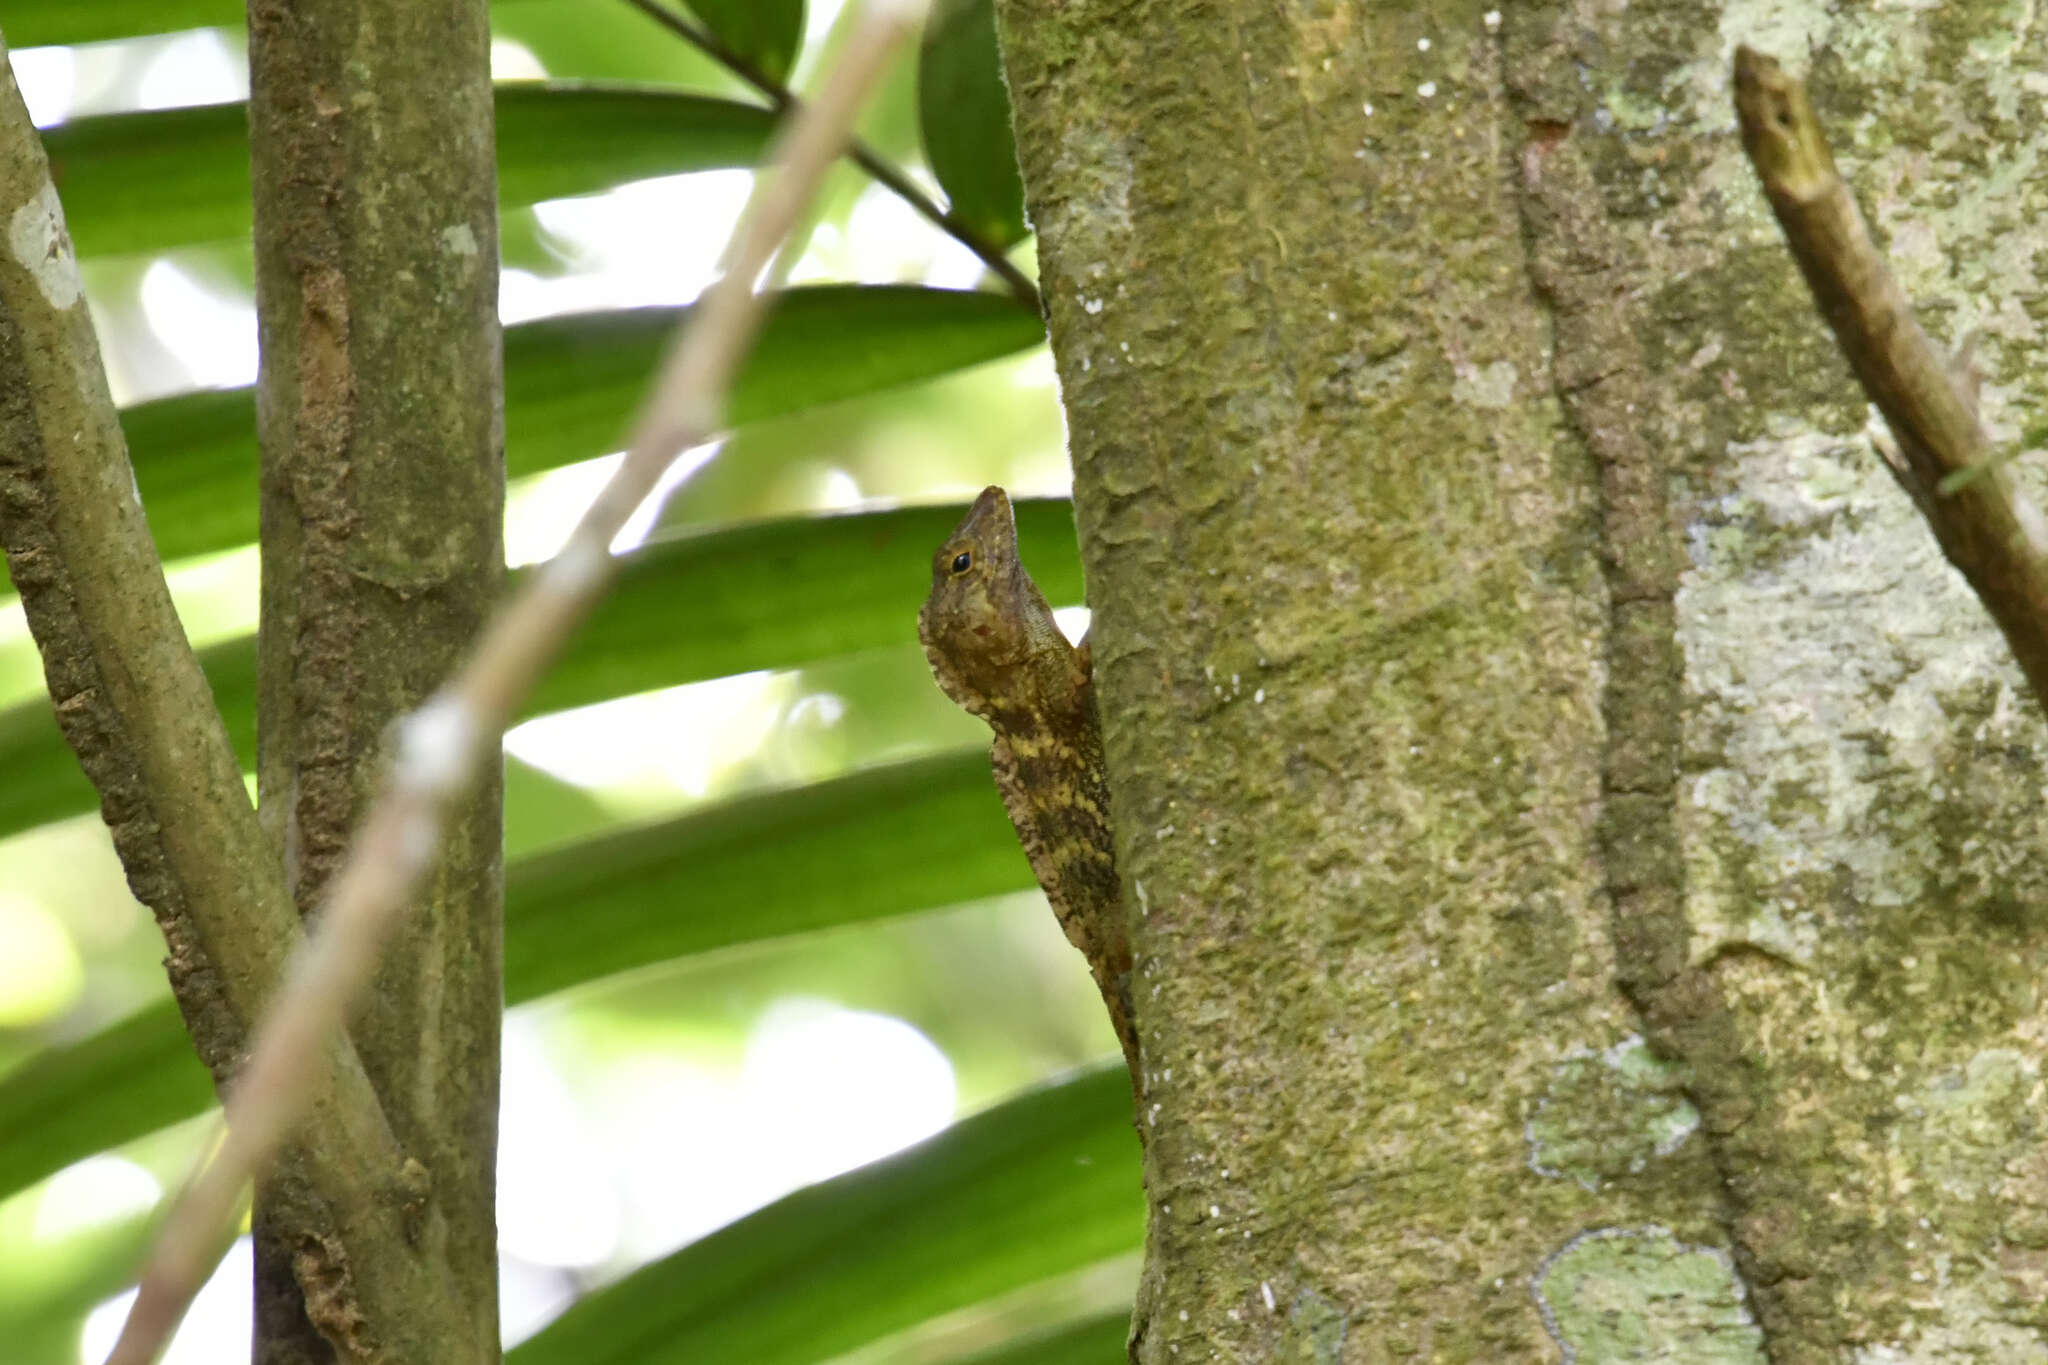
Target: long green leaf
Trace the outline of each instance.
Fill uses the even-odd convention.
[[[569,652],[530,697],[526,715],[557,710],[660,687],[761,669],[787,668],[831,656],[910,642],[917,605],[925,590],[927,557],[962,515],[959,505],[773,521],[709,532],[644,547],[629,558],[615,590],[572,641]],[[0,711],[0,836],[92,808],[94,797],[57,730],[47,701],[38,698]],[[1023,500],[1017,506],[1020,547],[1044,591],[1057,603],[1080,600],[1081,583],[1072,523],[1064,500]],[[201,658],[231,736],[247,764],[254,758],[255,639],[244,636],[203,650]]]
[[[10,1256],[9,1275],[0,1285],[0,1341],[6,1342],[5,1359],[22,1365],[70,1365],[78,1359],[80,1323],[95,1306],[132,1285],[133,1269],[146,1249],[156,1221],[151,1215],[122,1217],[23,1255]]]
[[[927,21],[918,68],[918,102],[921,133],[931,169],[948,195],[952,213],[984,237],[1006,247],[1028,235],[1007,91],[1001,74],[992,0],[938,0]]]
[[[1125,1359],[1125,1348],[1130,1326],[1130,1312],[1122,1311],[1089,1317],[1045,1333],[1037,1334],[953,1361],[949,1365],[1115,1365]]]
[[[1102,1069],[1022,1096],[984,1112],[899,1155],[788,1197],[589,1297],[508,1357],[509,1365],[808,1365],[999,1293],[1088,1265],[1138,1245],[1144,1224],[1127,1080],[1117,1069]]]
[[[767,796],[736,800],[690,816],[566,847],[520,864],[508,880],[505,961],[508,1000],[525,999],[631,968],[740,942],[857,922],[1024,889],[1031,883],[978,748],[880,768]]]
[[[735,800],[669,821],[586,840],[512,863],[506,877],[505,991],[510,1004],[627,969],[729,945],[898,915],[1028,888],[1032,879],[994,793],[984,752],[974,749],[861,772],[834,781]],[[81,1158],[200,1112],[213,1102],[209,1081],[194,1057],[174,1008],[166,1002],[137,1013],[86,1040],[42,1052],[0,1080],[0,1198]]]
[[[9,0],[0,24],[10,47],[97,42],[198,27],[240,26],[244,20],[244,0]]]
[[[88,43],[136,37],[202,27],[240,27],[244,21],[246,0],[8,0],[0,24],[11,47]],[[494,5],[508,5],[515,0],[493,0]]]
[[[736,425],[777,417],[927,379],[1027,349],[1043,338],[1040,321],[1002,295],[912,287],[832,285],[792,289],[781,295],[734,387],[727,418]],[[517,478],[616,449],[666,340],[688,309],[649,308],[551,318],[509,328],[505,333],[507,471]],[[252,388],[190,393],[129,407],[121,413],[137,480],[161,556],[168,561],[251,543],[257,534],[255,414]]]
[[[76,251],[82,256],[167,249],[249,236],[251,210],[246,108],[240,102],[78,118],[45,131],[44,138]],[[495,90],[499,199],[507,207],[599,191],[637,178],[758,164],[776,119],[760,106],[675,91],[519,81]]]

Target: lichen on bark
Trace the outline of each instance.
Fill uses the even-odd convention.
[[[1736,145],[1724,72],[1737,40],[1816,44],[1814,84],[1846,170],[1943,330],[1982,330],[1986,421],[2009,440],[2040,407],[2038,256],[2041,32],[1994,3],[1903,9],[1705,3],[1285,7],[1237,16],[1190,4],[1051,7],[1009,0],[998,11],[1070,435],[1121,864],[1149,907],[1137,924],[1139,1024],[1155,1085],[1146,1168],[1154,1219],[1134,1344],[1139,1358],[1548,1359],[1575,1349],[1531,1279],[1569,1245],[1611,1253],[1612,1293],[1656,1303],[1662,1329],[1785,1360],[2013,1359],[2041,1345],[2043,1172],[2024,1107],[2048,1043],[2037,724],[1978,606],[1959,590],[1862,435],[1865,410],[1806,300]],[[1667,1092],[1583,1070],[1640,1033]],[[1644,1095],[1699,1114],[1683,1141],[1642,1143]],[[1532,1132],[1571,1163],[1530,1160]],[[1311,1332],[1288,1306],[1328,1305]]]

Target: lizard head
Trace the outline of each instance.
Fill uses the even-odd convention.
[[[961,707],[987,719],[994,701],[1006,700],[1036,672],[1041,657],[1055,651],[1062,659],[1071,653],[1046,601],[1020,561],[1012,505],[1002,487],[986,487],[950,537],[933,555],[930,592],[919,614],[919,637],[941,688]]]

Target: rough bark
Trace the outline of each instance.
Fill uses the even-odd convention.
[[[1055,4],[1003,0],[998,13],[1071,441],[1120,859],[1137,919],[1138,1014],[1148,1076],[1151,1237],[1133,1339],[1138,1360],[2048,1360],[2048,1159],[2037,1134],[2048,934],[2038,722],[1995,630],[1952,573],[1863,436],[1865,410],[1797,280],[1735,139],[1726,72],[1738,40],[1805,62],[1843,165],[1924,317],[1981,334],[1985,420],[2005,440],[2044,405],[2038,353],[2042,32],[2003,3],[1887,8],[1708,4]]]
[[[488,613],[502,578],[503,471],[487,17],[484,0],[250,0],[251,122],[258,302],[263,361],[259,392],[263,534],[259,730],[259,804],[303,912],[315,904],[381,771],[389,722],[418,703],[451,668]],[[491,1361],[498,1359],[493,1205],[500,996],[500,818],[495,767],[478,797],[446,824],[446,847],[426,893],[394,939],[351,1032],[406,1161],[391,1177],[391,1197],[416,1215],[418,1261],[446,1267],[456,1291],[398,1321],[368,1320],[354,1302],[352,1279],[366,1270],[335,1257],[302,1193],[298,1159],[289,1155],[260,1192],[257,1222],[257,1360],[278,1365],[339,1359]]]

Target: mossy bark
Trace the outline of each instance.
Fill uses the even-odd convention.
[[[486,617],[502,580],[503,463],[487,4],[478,0],[250,0],[251,126],[261,347],[262,545],[258,807],[280,850],[302,911],[315,906],[384,767],[388,727],[448,674]],[[408,911],[350,1031],[407,1161],[390,1175],[389,1198],[418,1214],[417,1256],[452,1270],[457,1296],[421,1302],[410,1320],[366,1319],[352,1299],[350,1278],[366,1270],[336,1259],[289,1156],[258,1194],[256,1360],[280,1364],[334,1360],[497,1361],[494,1181],[501,967],[501,809],[494,770],[477,797],[444,825],[445,850],[422,899]]]
[[[1995,631],[1949,570],[1863,435],[1865,408],[1807,300],[1735,140],[1726,69],[1739,40],[1805,63],[1840,159],[1937,332],[1979,331],[1987,422],[2009,440],[2044,406],[2035,259],[2044,240],[2043,34],[2028,10],[1994,0],[1907,9],[1759,4],[1118,6],[1003,0],[998,13],[1071,441],[1118,842],[1136,933],[1152,1231],[1133,1340],[1137,1360],[2048,1360],[2048,1157],[2036,1129],[2047,1024],[2048,911],[2039,718]]]

